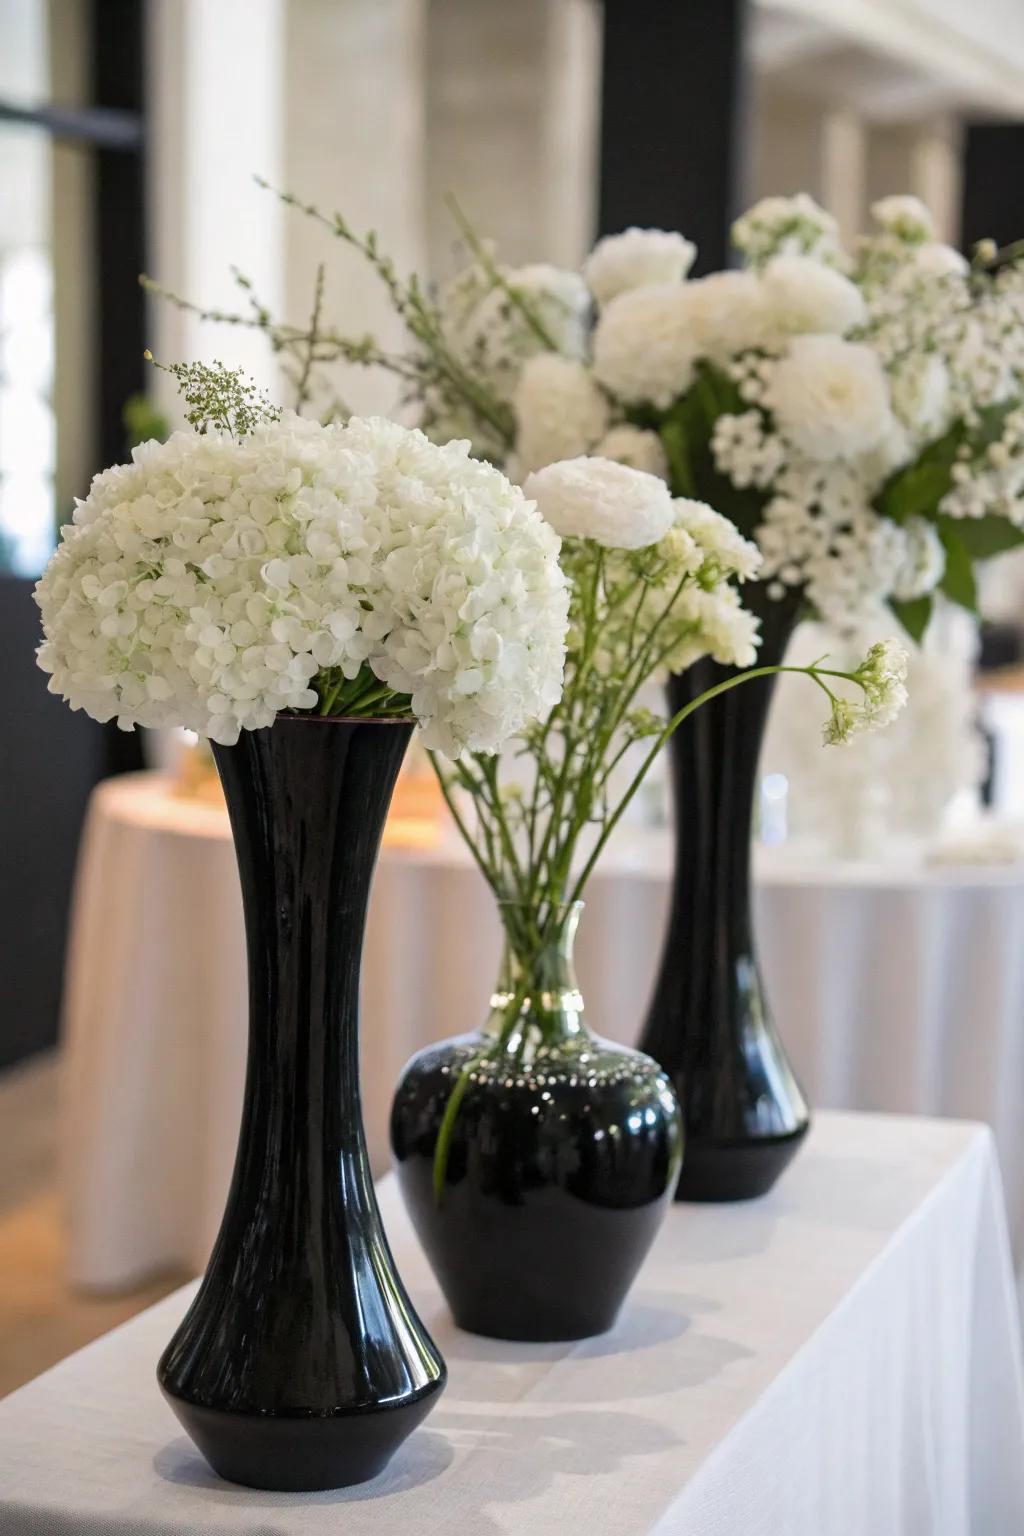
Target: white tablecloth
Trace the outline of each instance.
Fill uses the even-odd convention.
[[[72,1278],[85,1285],[120,1286],[161,1267],[202,1268],[214,1237],[232,1164],[244,1075],[245,979],[241,915],[233,850],[224,810],[174,798],[156,774],[110,780],[93,796],[80,866],[66,997],[66,1186]],[[1024,869],[817,867],[764,850],[759,862],[758,923],[764,968],[779,1025],[813,1104],[958,1116],[985,1121],[995,1128],[1018,1260],[1024,1255]],[[385,847],[371,900],[364,969],[363,1094],[371,1156],[379,1172],[387,1166],[387,1117],[394,1085],[407,1058],[424,1043],[482,1023],[496,968],[499,940],[493,901],[457,841],[428,852]],[[659,951],[666,902],[670,855],[664,835],[633,833],[613,844],[590,888],[577,952],[589,1022],[604,1034],[631,1043],[640,1025]]]
[[[366,1536],[570,1536],[757,1536],[1010,1536],[1024,1529],[1024,1420],[1019,1333],[997,1170],[989,1132],[967,1124],[822,1114],[786,1180],[760,1203],[673,1208],[614,1331],[576,1345],[509,1345],[465,1335],[452,1328],[389,1178],[381,1190],[386,1226],[414,1301],[449,1362],[450,1383],[438,1407],[380,1480],[351,1492],[298,1496],[249,1492],[216,1480],[186,1439],[155,1388],[154,1365],[192,1291],[179,1293],[0,1403],[0,1530],[8,1536],[321,1536],[344,1531]]]

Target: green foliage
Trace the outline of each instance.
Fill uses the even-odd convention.
[[[875,498],[874,507],[879,513],[901,524],[912,517],[935,518],[939,503],[952,487],[952,470],[966,437],[964,422],[958,422],[941,438],[924,450],[913,463],[892,475]]]
[[[933,610],[933,601],[931,596],[927,594],[914,599],[903,601],[894,598],[890,599],[890,608],[911,639],[920,644],[928,628]]]
[[[1024,530],[998,514],[987,514],[980,518],[951,519],[940,514],[936,521],[941,535],[947,529],[956,536],[973,560],[987,559],[1018,547],[1024,543]]]
[[[671,489],[674,495],[705,501],[733,522],[746,537],[751,537],[760,520],[767,497],[756,489],[738,489],[715,465],[711,444],[715,424],[721,415],[742,413],[745,406],[736,384],[713,365],[705,361],[698,365],[695,381],[687,393],[659,420],[650,421],[641,412],[633,416],[638,425],[653,425],[659,432],[669,463]]]
[[[977,589],[971,557],[960,535],[958,520],[945,518],[940,521],[939,534],[946,552],[946,567],[938,587],[949,599],[973,613],[977,613]]]
[[[230,370],[217,360],[211,365],[200,363],[159,364],[148,350],[144,356],[158,368],[171,374],[186,405],[186,418],[200,435],[204,435],[212,428],[223,430],[237,438],[248,435],[258,424],[279,420],[281,412],[242,370]]]
[[[143,442],[153,440],[164,442],[170,434],[171,428],[168,419],[152,402],[147,395],[141,392],[135,392],[127,398],[122,409],[122,421],[125,429],[128,449],[132,449]]]

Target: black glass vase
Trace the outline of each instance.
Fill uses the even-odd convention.
[[[809,1126],[809,1112],[773,1021],[758,966],[752,912],[751,871],[752,820],[760,754],[775,679],[746,682],[701,706],[673,735],[670,759],[675,818],[675,864],[669,918],[658,977],[640,1045],[664,1067],[682,1104],[687,1152],[675,1198],[696,1201],[729,1201],[757,1197],[770,1189],[796,1151]],[[744,602],[758,612],[762,623],[761,664],[780,664],[799,613],[799,597],[771,600],[758,583],[744,587]],[[704,659],[668,682],[669,706],[672,713],[736,671]]]
[[[390,1131],[397,1174],[407,1208],[457,1324],[470,1332],[507,1340],[551,1341],[585,1338],[610,1329],[670,1204],[680,1166],[682,1138],[678,1104],[667,1079],[651,1059],[591,1035],[583,1023],[583,1005],[572,967],[572,946],[580,911],[578,903],[558,920],[556,932],[528,962],[507,944],[486,1028],[423,1050],[406,1067],[394,1100]],[[454,1093],[458,1111],[446,1126],[446,1111]],[[437,1160],[438,1140],[449,1135],[445,1156]]]
[[[250,1029],[246,1089],[237,1161],[220,1232],[198,1295],[159,1363],[158,1381],[180,1421],[217,1473],[237,1483],[283,1491],[348,1486],[374,1477],[434,1404],[445,1383],[445,1366],[402,1287],[381,1225],[364,1142],[358,1083],[358,1001],[361,951],[369,890],[389,801],[412,728],[404,723],[280,718],[270,729],[242,733],[237,746],[213,748],[228,804],[242,886],[248,953]]]

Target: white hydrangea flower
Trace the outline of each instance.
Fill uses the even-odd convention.
[[[590,539],[607,547],[632,550],[658,543],[672,527],[675,517],[671,495],[665,482],[656,476],[607,459],[595,457],[579,457],[572,460],[551,464],[528,476],[523,487],[526,495],[536,501],[539,511],[560,536]]]
[[[893,421],[886,376],[878,356],[870,347],[831,336],[806,336],[795,338],[787,354],[776,365],[764,399],[786,439],[812,460],[844,460],[872,452],[886,436]]]
[[[773,342],[773,331],[763,289],[756,275],[750,272],[722,271],[692,281],[686,285],[686,306],[699,353],[717,362],[723,362],[746,350],[767,347]]]
[[[593,336],[593,367],[597,379],[624,404],[648,403],[665,409],[692,383],[699,347],[693,328],[688,296],[690,284],[660,284],[636,288],[617,296],[601,313]]]
[[[594,456],[609,459],[666,479],[669,471],[668,461],[659,434],[649,429],[641,428],[629,423],[619,423],[611,428],[594,447]]]
[[[790,197],[767,197],[759,201],[732,225],[733,244],[745,257],[751,267],[760,267],[774,256],[792,254],[805,255],[832,265],[843,265],[844,259],[840,245],[837,221],[808,194],[800,193]]]
[[[227,745],[243,730],[269,726],[279,712],[317,708],[321,673],[354,678],[365,664],[394,691],[407,696],[428,744],[452,757],[468,747],[489,752],[559,699],[569,598],[554,533],[500,471],[469,458],[466,443],[436,447],[422,434],[377,418],[328,427],[288,414],[239,440],[219,432],[174,434],[165,444],[147,443],[134,451],[133,462],[98,475],[36,588],[45,636],[38,662],[51,676],[49,688],[97,719],[149,726],[181,725]]]
[[[761,275],[764,305],[772,330],[781,337],[817,333],[843,335],[866,320],[867,310],[863,296],[855,284],[839,272],[804,255],[778,255],[768,261]]]
[[[934,222],[931,212],[923,202],[914,195],[888,195],[871,205],[871,216],[880,228],[904,242],[915,244],[932,240],[934,236]]]
[[[600,306],[604,306],[620,294],[632,289],[657,284],[681,282],[690,270],[696,255],[696,246],[677,232],[631,227],[621,233],[605,237],[598,242],[583,265],[583,276]]]
[[[518,427],[516,449],[520,472],[527,473],[553,462],[586,454],[603,435],[608,425],[609,409],[606,397],[583,364],[555,353],[537,353],[524,364],[513,401]]]

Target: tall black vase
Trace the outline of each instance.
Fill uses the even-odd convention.
[[[269,729],[243,733],[236,746],[214,748],[228,803],[242,885],[248,951],[250,1030],[245,1100],[236,1165],[222,1226],[200,1291],[160,1362],[157,1379],[181,1423],[217,1472],[236,1483],[279,1490],[321,1489],[359,1483],[375,1476],[434,1404],[445,1383],[445,1366],[401,1286],[381,1224],[365,1149],[358,1084],[358,1002],[361,952],[369,890],[389,801],[412,728],[405,724],[282,717]]]
[[[759,679],[744,684],[704,704],[673,736],[670,758],[675,810],[675,869],[670,912],[661,965],[639,1048],[659,1062],[672,1081],[683,1110],[687,1152],[675,1198],[694,1201],[728,1201],[756,1197],[770,1189],[796,1151],[809,1126],[809,1112],[773,1022],[758,966],[752,918],[750,862],[753,812],[759,757],[775,679]],[[770,600],[758,584],[747,584],[743,600],[762,617],[761,663],[780,663],[799,614],[799,597]],[[669,702],[672,713],[736,671],[705,659],[669,681]]]

